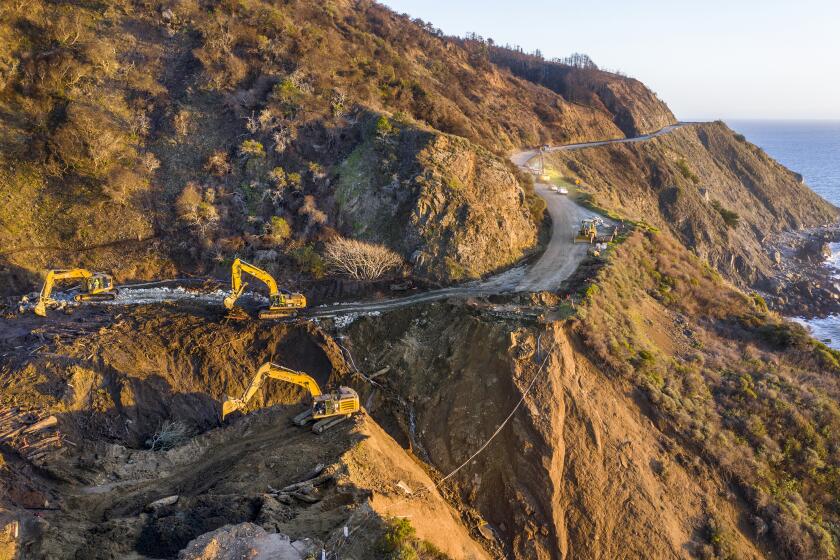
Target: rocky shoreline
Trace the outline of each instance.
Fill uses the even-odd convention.
[[[838,271],[828,266],[826,262],[832,255],[831,243],[840,243],[840,224],[783,233],[768,244],[769,253],[775,264],[775,275],[765,282],[762,292],[768,304],[786,316],[808,319],[821,318],[840,313],[840,286],[838,286]]]

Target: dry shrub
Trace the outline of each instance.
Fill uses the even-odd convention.
[[[173,127],[177,135],[182,138],[186,137],[189,133],[191,128],[191,119],[192,117],[191,112],[185,109],[181,109],[173,118]]]
[[[327,221],[327,214],[317,208],[317,204],[314,196],[310,195],[306,195],[302,206],[298,211],[299,214],[308,217],[308,227],[325,225]]]
[[[148,448],[153,451],[165,451],[176,447],[185,443],[190,436],[189,429],[183,422],[166,420],[161,425],[157,431],[149,438],[145,442]]]
[[[148,182],[140,175],[130,170],[123,168],[117,168],[110,174],[107,182],[103,188],[103,192],[113,201],[119,204],[126,204],[130,201],[132,194],[145,190],[148,186]]]
[[[217,224],[220,218],[217,210],[213,203],[214,196],[212,190],[203,191],[199,186],[190,181],[184,188],[176,201],[176,209],[179,219],[191,226],[197,228],[203,235],[207,233],[207,230]]]
[[[222,150],[218,150],[212,153],[205,165],[205,170],[214,175],[220,177],[226,175],[231,172],[231,166],[227,152]]]
[[[380,278],[390,271],[402,265],[402,259],[398,254],[385,246],[339,237],[327,242],[323,255],[329,267],[340,274],[345,274],[356,280],[372,280]]]
[[[57,155],[67,164],[80,173],[100,177],[130,149],[125,135],[120,128],[120,123],[116,122],[107,110],[99,105],[78,103],[71,103],[67,110],[68,114],[66,121],[53,137],[53,147]]]

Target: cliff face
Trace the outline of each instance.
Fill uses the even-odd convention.
[[[817,226],[836,221],[840,212],[800,182],[799,177],[770,158],[760,149],[740,139],[722,123],[685,126],[648,142],[609,146],[557,154],[552,156],[566,175],[582,178],[584,191],[591,193],[594,203],[630,219],[645,221],[672,232],[691,249],[736,282],[760,286],[770,276],[772,252],[763,245],[767,237],[786,230]]]
[[[570,331],[559,323],[545,328],[488,320],[488,316],[459,305],[432,305],[421,310],[359,320],[347,331],[356,353],[370,370],[389,366],[388,383],[401,394],[403,407],[379,398],[371,402],[372,415],[400,442],[445,475],[461,465],[492,436],[521,398],[525,401],[488,447],[449,480],[462,503],[476,510],[498,536],[505,557],[518,559],[605,558],[629,557],[660,558],[682,557],[688,550],[700,554],[706,542],[701,530],[712,512],[726,528],[729,549],[745,557],[760,555],[753,543],[736,529],[739,507],[726,503],[724,487],[713,468],[685,459],[691,453],[649,419],[634,400],[633,389],[590,362]]]
[[[536,245],[537,230],[528,208],[526,194],[507,163],[463,139],[431,132],[408,129],[399,133],[377,137],[359,146],[339,169],[339,179],[335,194],[339,227],[350,235],[393,247],[414,265],[414,273],[432,280],[449,282],[475,278],[515,262]]]

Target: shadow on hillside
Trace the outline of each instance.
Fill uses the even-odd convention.
[[[15,297],[38,289],[41,282],[41,277],[36,273],[21,267],[10,262],[7,256],[0,255],[0,296],[9,297]]]

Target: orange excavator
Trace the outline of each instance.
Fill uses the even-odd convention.
[[[298,309],[304,309],[307,304],[306,297],[302,294],[279,289],[275,280],[268,272],[237,258],[232,264],[231,281],[231,293],[225,298],[223,303],[226,309],[233,310],[236,301],[242,294],[247,284],[242,282],[242,273],[247,273],[266,284],[269,290],[269,296],[270,302],[269,306],[260,310],[259,319],[274,319],[296,315]]]
[[[50,270],[47,274],[37,302],[33,310],[35,314],[45,317],[48,306],[57,302],[50,297],[56,282],[64,280],[83,280],[80,292],[74,296],[74,301],[102,301],[115,299],[118,291],[115,287],[111,276],[104,273],[93,273],[85,269],[78,269],[65,270]]]
[[[359,397],[356,391],[351,388],[342,386],[334,390],[324,393],[314,378],[305,373],[289,369],[285,367],[268,361],[260,367],[242,397],[238,399],[227,397],[222,405],[222,420],[231,413],[242,409],[260,388],[265,378],[272,378],[288,382],[303,387],[308,390],[312,398],[311,406],[303,412],[293,417],[293,423],[300,426],[306,425],[311,421],[316,421],[312,426],[312,431],[319,434],[347,419],[360,410]]]

